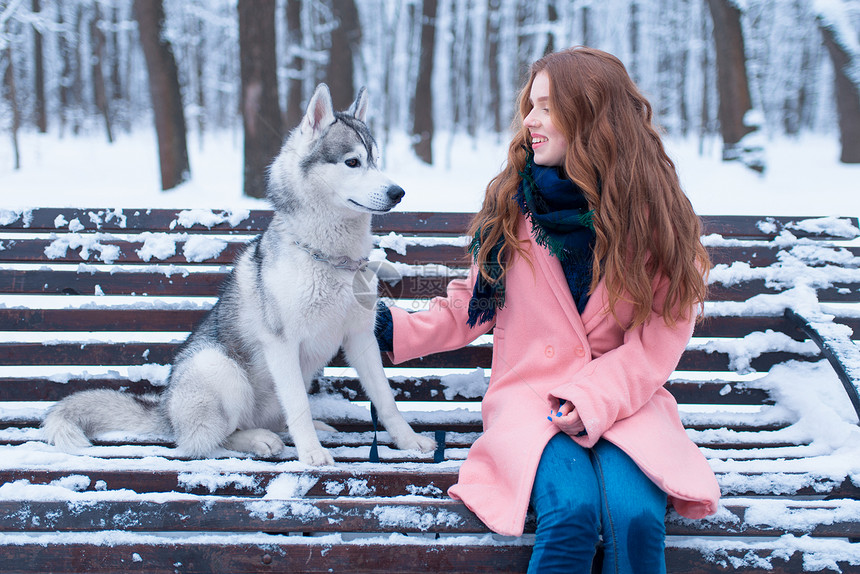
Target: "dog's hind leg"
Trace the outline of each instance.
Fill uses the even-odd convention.
[[[283,442],[278,435],[268,429],[256,428],[255,429],[237,430],[227,437],[223,445],[226,448],[237,451],[251,453],[261,457],[270,457],[277,454],[283,450],[284,446]]]
[[[351,333],[344,339],[343,347],[348,363],[356,369],[361,383],[377,412],[382,423],[391,436],[398,448],[406,450],[418,450],[429,453],[437,447],[433,439],[415,433],[399,411],[394,400],[388,380],[384,372],[378,345],[372,331]]]
[[[179,452],[195,457],[206,457],[219,447],[234,448],[241,445],[243,451],[264,456],[274,455],[284,447],[278,436],[268,430],[264,441],[251,441],[249,435],[242,435],[235,445],[228,439],[236,432],[240,422],[253,408],[254,401],[253,392],[244,370],[234,361],[216,347],[198,350],[175,366],[176,373],[172,376],[166,399],[166,407]]]

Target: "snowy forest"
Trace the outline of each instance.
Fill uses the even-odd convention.
[[[244,136],[245,194],[259,198],[264,192],[263,174],[287,131],[296,125],[317,82],[329,83],[336,107],[346,108],[360,86],[368,86],[372,99],[371,127],[383,146],[393,133],[409,134],[414,154],[426,163],[435,163],[431,144],[435,133],[459,133],[471,138],[507,139],[516,98],[530,63],[546,52],[580,44],[596,47],[617,55],[654,106],[656,120],[668,135],[700,139],[721,137],[724,160],[741,160],[756,171],[765,169],[757,153],[771,136],[795,136],[805,132],[828,133],[841,140],[841,162],[860,163],[860,0],[463,0],[0,0],[0,124],[16,149],[19,130],[35,130],[65,138],[102,131],[108,142],[139,129],[157,129],[162,187],[171,188],[188,178],[187,146],[203,142],[207,131],[240,130]],[[3,157],[0,162],[16,163],[20,159]]]

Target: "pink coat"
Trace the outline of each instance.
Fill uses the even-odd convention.
[[[464,502],[491,530],[504,535],[521,536],[538,461],[548,440],[563,428],[564,423],[547,420],[554,398],[572,401],[586,426],[587,435],[573,439],[584,447],[591,447],[602,437],[620,447],[666,493],[677,511],[688,518],[700,518],[716,512],[720,491],[714,475],[702,453],[687,436],[681,424],[675,400],[663,386],[677,364],[693,331],[693,317],[670,328],[656,312],[644,325],[625,332],[608,311],[605,285],[602,281],[579,316],[559,261],[531,238],[531,225],[521,218],[519,237],[528,241],[533,268],[521,258],[511,263],[506,277],[506,305],[497,312],[495,321],[468,328],[467,307],[471,296],[475,267],[467,279],[450,282],[446,297],[435,298],[427,311],[411,314],[393,307],[394,334],[392,360],[397,363],[413,358],[464,346],[494,326],[491,378],[482,405],[483,435],[475,442],[461,468],[458,483],[449,489],[449,495]],[[615,310],[621,322],[630,322],[632,306],[619,302]],[[655,291],[658,305],[666,289],[658,284]]]

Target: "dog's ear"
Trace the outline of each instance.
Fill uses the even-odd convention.
[[[330,125],[335,121],[334,111],[328,86],[321,82],[317,87],[310,101],[305,115],[301,124],[301,129],[302,133],[310,134],[311,133],[317,134]]]
[[[366,87],[361,87],[355,100],[347,112],[360,121],[365,123],[368,107],[368,99]]]

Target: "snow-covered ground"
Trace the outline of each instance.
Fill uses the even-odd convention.
[[[242,133],[223,132],[208,134],[201,145],[196,135],[189,138],[192,181],[170,192],[160,192],[155,138],[153,132],[141,129],[132,135],[118,134],[116,143],[110,146],[101,135],[61,138],[29,132],[21,133],[21,170],[12,170],[12,152],[7,138],[0,140],[0,187],[3,207],[60,206],[73,207],[172,207],[243,208],[266,207],[264,202],[242,197]],[[667,149],[678,167],[683,185],[699,214],[860,215],[860,165],[840,165],[837,136],[807,135],[797,139],[778,139],[766,142],[768,168],[762,176],[738,164],[720,162],[720,141],[707,140],[700,155],[698,140],[666,140]],[[474,211],[479,208],[487,181],[497,172],[505,159],[506,143],[493,135],[473,141],[465,136],[440,134],[435,141],[436,166],[426,166],[413,157],[405,136],[393,136],[383,151],[386,170],[408,193],[398,210],[415,211]]]

